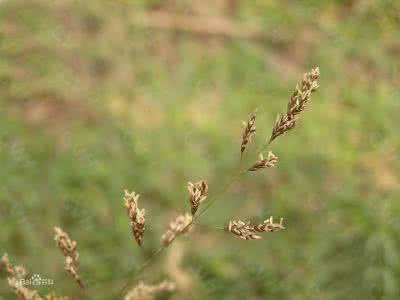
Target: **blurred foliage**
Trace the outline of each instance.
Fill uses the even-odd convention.
[[[141,276],[151,283],[166,277],[176,281],[180,289],[174,299],[399,299],[400,265],[400,177],[398,116],[400,112],[400,2],[395,0],[279,1],[96,1],[2,0],[0,4],[0,194],[0,252],[8,252],[12,261],[26,266],[28,270],[54,280],[54,286],[39,287],[41,294],[53,289],[74,299],[122,299],[121,288],[132,280],[133,272],[159,246],[159,238],[171,218],[188,208],[186,182],[206,178],[210,184],[210,197],[226,183],[238,167],[241,123],[255,108],[259,109],[256,142],[261,145],[269,134],[276,114],[285,109],[288,98],[303,73],[318,65],[321,70],[321,87],[313,98],[313,102],[295,130],[277,140],[271,148],[280,158],[277,168],[245,176],[223,195],[216,195],[218,202],[204,217],[195,231],[162,254]],[[263,40],[225,38],[137,26],[136,15],[155,10],[228,19],[238,24],[251,23],[267,35]],[[271,215],[285,218],[287,230],[255,242],[244,242],[213,228],[232,218],[262,218]],[[54,244],[52,228],[59,224],[78,242],[81,259],[81,277],[91,286],[83,293],[63,270],[63,257]],[[148,214],[144,248],[139,250],[131,237],[122,199],[124,187],[139,192]],[[14,298],[3,277],[0,286],[0,299]],[[247,156],[250,162],[256,156],[254,144]],[[172,256],[180,251],[183,257],[179,260]]]

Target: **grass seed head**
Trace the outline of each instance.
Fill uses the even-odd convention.
[[[7,280],[8,284],[14,291],[17,296],[19,300],[43,300],[43,299],[36,290],[30,289],[24,286],[22,281],[26,278],[27,272],[23,266],[13,266],[9,259],[8,254],[4,254],[1,259],[1,263],[0,266],[5,269],[8,275]]]
[[[260,232],[273,232],[285,229],[285,228],[283,225],[283,218],[280,218],[280,222],[279,223],[275,223],[273,222],[273,218],[274,217],[270,216],[271,217],[263,221],[263,223],[255,225],[254,228],[255,231]]]
[[[275,122],[269,142],[271,142],[277,138],[279,136],[285,133],[295,127],[296,123],[296,118],[291,114],[283,113],[285,114],[279,114]]]
[[[198,209],[200,204],[207,198],[208,186],[206,182],[202,180],[201,181],[194,183],[189,182],[188,185],[188,189],[190,197],[191,211],[192,215],[196,215],[195,214]]]
[[[287,114],[296,115],[301,113],[305,109],[306,105],[309,101],[312,93],[316,91],[319,87],[318,80],[320,76],[319,67],[313,69],[309,72],[304,74],[301,82],[296,85],[296,88],[291,97],[288,103]]]
[[[280,114],[277,118],[274,125],[269,142],[270,143],[274,140],[279,136],[287,132],[295,127],[298,116],[305,109],[306,105],[311,99],[311,94],[316,91],[319,87],[318,80],[320,76],[319,68],[317,67],[309,72],[304,74],[301,82],[296,85],[296,88],[289,100],[286,113]]]
[[[260,154],[259,158],[260,159],[256,161],[253,166],[248,169],[250,171],[255,171],[266,168],[274,167],[276,164],[278,160],[278,157],[276,156],[270,151],[271,152],[268,152],[267,158],[264,158],[263,154]]]
[[[153,300],[159,294],[163,292],[170,292],[174,291],[176,287],[174,283],[169,281],[163,281],[160,283],[156,285],[148,285],[146,284],[142,281],[140,281],[137,286],[133,288],[125,295],[124,300]]]
[[[252,136],[256,133],[256,127],[255,123],[256,119],[256,110],[250,117],[250,119],[246,122],[243,123],[244,127],[244,130],[242,135],[241,150],[241,155],[245,151],[248,145],[251,141]]]
[[[63,253],[65,257],[65,270],[70,273],[74,280],[78,283],[80,287],[84,287],[83,283],[77,272],[79,267],[79,254],[77,251],[77,242],[71,239],[67,233],[63,231],[60,227],[54,227],[55,236],[54,238],[58,247]]]
[[[247,222],[240,220],[234,220],[230,221],[228,225],[225,228],[227,231],[232,233],[240,238],[244,240],[252,240],[261,239],[259,233],[266,232],[273,232],[285,229],[283,225],[283,219],[281,218],[279,223],[273,223],[273,217],[271,216],[270,218],[266,219],[263,223],[259,224],[252,225],[249,220]]]
[[[169,229],[162,235],[161,240],[163,245],[165,246],[169,246],[173,241],[176,237],[187,232],[190,228],[193,220],[193,216],[187,213],[184,215],[180,215],[173,221],[169,224]]]
[[[130,225],[132,230],[132,234],[140,247],[142,245],[145,228],[145,209],[138,209],[138,202],[140,195],[134,192],[130,193],[125,189],[124,196],[125,206],[127,210],[130,221]]]

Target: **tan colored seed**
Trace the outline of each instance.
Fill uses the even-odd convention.
[[[8,254],[4,254],[1,259],[0,264],[0,270],[3,269],[7,272],[7,280],[8,284],[13,290],[19,299],[26,300],[44,300],[35,289],[30,289],[23,284],[23,281],[26,279],[27,273],[23,266],[16,266],[12,265],[9,259]]]
[[[243,135],[242,133],[241,151],[241,155],[245,151],[248,145],[251,141],[252,136],[256,133],[256,127],[255,123],[256,119],[256,110],[250,117],[250,118],[247,122],[243,122],[244,128]]]
[[[187,213],[184,215],[180,215],[173,221],[169,224],[169,229],[162,235],[161,240],[162,244],[167,247],[171,244],[176,237],[187,232],[190,228],[193,220],[193,216]]]
[[[240,238],[244,240],[252,240],[261,239],[261,236],[257,233],[268,232],[273,232],[285,229],[283,225],[283,220],[281,217],[280,223],[273,223],[273,217],[271,216],[270,218],[266,219],[263,223],[254,225],[251,224],[250,221],[233,220],[229,222],[229,223],[225,228],[227,231],[232,233]]]
[[[160,283],[156,285],[148,285],[146,284],[142,281],[140,281],[137,286],[133,288],[125,295],[124,300],[153,300],[159,294],[163,292],[171,292],[175,290],[175,284],[172,282],[167,281],[163,281]]]
[[[305,109],[306,105],[310,100],[311,94],[317,90],[319,86],[318,82],[320,75],[319,68],[317,67],[309,72],[304,74],[301,82],[296,85],[296,88],[289,100],[286,112],[278,116],[274,125],[269,142],[270,143],[274,140],[279,136],[287,132],[295,127],[298,116]]]
[[[143,238],[145,230],[145,209],[138,209],[138,202],[140,195],[134,192],[130,193],[125,189],[124,196],[125,206],[127,210],[130,221],[131,230],[134,237],[139,246],[142,246]]]
[[[63,231],[60,227],[54,227],[55,236],[54,238],[58,247],[63,253],[65,257],[65,270],[71,274],[71,275],[79,285],[82,288],[84,288],[84,285],[78,273],[79,263],[79,254],[77,251],[77,242],[71,239],[67,233]]]
[[[203,180],[200,181],[195,183],[188,182],[188,189],[190,197],[189,198],[191,206],[191,211],[192,215],[195,215],[196,211],[198,210],[199,206],[207,197],[208,187],[207,183]]]
[[[259,158],[260,159],[256,161],[253,166],[248,169],[250,171],[256,171],[261,169],[266,168],[274,167],[276,164],[278,160],[278,157],[276,156],[270,151],[268,154],[267,158],[264,158],[263,154],[260,154]]]

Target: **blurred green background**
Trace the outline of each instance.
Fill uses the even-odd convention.
[[[383,0],[301,1],[178,0],[98,1],[2,0],[0,6],[0,251],[9,253],[11,261],[25,266],[29,271],[54,280],[54,285],[37,288],[42,295],[52,290],[75,299],[122,299],[121,288],[142,278],[151,284],[166,278],[177,282],[178,292],[162,296],[161,299],[400,299],[400,164],[399,160],[400,66],[400,2]],[[256,158],[256,144],[262,144],[269,135],[277,113],[285,110],[290,95],[303,74],[317,65],[321,71],[320,87],[295,130],[277,139],[270,148],[279,158],[278,167],[243,176],[224,195],[215,195],[238,168],[242,120],[258,107],[257,136],[247,156],[248,163]],[[180,239],[152,263],[139,277],[133,278],[134,272],[159,246],[159,239],[171,219],[189,209],[186,184],[203,178],[208,181],[210,188],[209,200],[218,200],[189,236]],[[260,220],[270,215],[284,217],[287,231],[266,235],[264,240],[245,242],[215,228],[234,218]],[[53,225],[60,225],[78,242],[81,262],[80,275],[90,288],[82,292],[63,269],[63,257],[53,241]],[[142,195],[140,204],[147,209],[147,228],[144,245],[141,250],[132,239],[122,198],[124,189],[134,190]],[[2,273],[0,299],[15,298]]]

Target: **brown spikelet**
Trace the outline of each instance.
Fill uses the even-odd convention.
[[[137,286],[133,288],[125,295],[124,300],[153,300],[159,294],[163,292],[171,292],[175,290],[175,284],[172,282],[167,281],[163,281],[160,283],[156,285],[148,285],[146,284],[142,281],[140,281]]]
[[[296,85],[296,89],[293,93],[288,103],[287,114],[296,115],[304,111],[306,105],[310,99],[312,93],[317,90],[319,86],[318,81],[320,74],[318,66],[317,68],[313,69],[309,72],[303,75],[302,81]]]
[[[294,116],[294,115],[288,114],[286,113],[278,115],[274,125],[270,139],[270,143],[271,142],[277,137],[281,135],[295,127],[296,123],[296,120]]]
[[[281,217],[280,223],[273,223],[273,217],[270,217],[260,224],[252,225],[249,221],[245,222],[240,220],[234,220],[230,221],[228,225],[225,228],[227,231],[232,233],[242,239],[247,240],[252,240],[261,239],[261,236],[257,233],[268,232],[273,232],[285,229],[283,225],[283,220]]]
[[[130,193],[125,189],[124,196],[125,206],[127,210],[130,220],[130,224],[134,238],[140,247],[142,245],[145,228],[145,209],[138,209],[138,202],[140,195],[134,192]]]
[[[293,93],[288,103],[287,112],[279,115],[278,116],[274,125],[271,136],[268,143],[270,143],[279,136],[287,132],[295,127],[298,115],[304,110],[311,97],[311,94],[319,88],[318,81],[320,75],[318,67],[309,72],[304,74],[301,82],[297,84],[296,89]]]
[[[79,262],[79,254],[77,251],[77,242],[71,239],[67,233],[63,231],[60,227],[54,227],[55,236],[54,238],[58,247],[63,253],[65,257],[65,270],[67,270],[79,285],[82,288],[84,288],[84,285],[78,274]]]
[[[264,158],[263,154],[260,154],[258,162],[257,160],[254,165],[247,170],[252,171],[256,171],[265,168],[274,167],[277,162],[278,158],[277,156],[276,156],[270,151],[268,154],[267,158]]]
[[[281,218],[279,223],[275,223],[273,222],[273,218],[274,217],[270,216],[271,217],[263,221],[263,223],[255,225],[254,228],[255,231],[260,232],[273,232],[285,229],[285,228],[283,225],[283,218]]]
[[[8,254],[4,254],[1,259],[0,269],[4,268],[8,275],[7,280],[8,284],[14,291],[19,299],[24,300],[41,300],[43,299],[36,290],[28,289],[30,288],[25,287],[23,283],[26,277],[27,273],[23,266],[13,266],[9,260]]]
[[[207,183],[203,180],[202,180],[195,183],[188,182],[188,189],[190,197],[191,211],[192,215],[196,215],[195,214],[199,207],[200,203],[204,201],[207,197],[208,187]]]
[[[256,127],[255,123],[256,119],[256,110],[250,117],[250,119],[246,122],[243,123],[244,127],[244,130],[242,135],[241,150],[241,156],[245,150],[250,142],[252,137],[256,132]]]
[[[190,229],[193,219],[192,215],[191,215],[187,213],[184,215],[180,215],[173,221],[169,224],[169,229],[162,235],[161,240],[162,244],[165,246],[169,246],[173,241],[176,237],[186,232]]]
[[[250,240],[261,239],[261,236],[257,235],[256,232],[250,222],[246,222],[239,220],[231,220],[226,228],[227,230],[228,231],[236,235],[242,239],[246,240]]]

